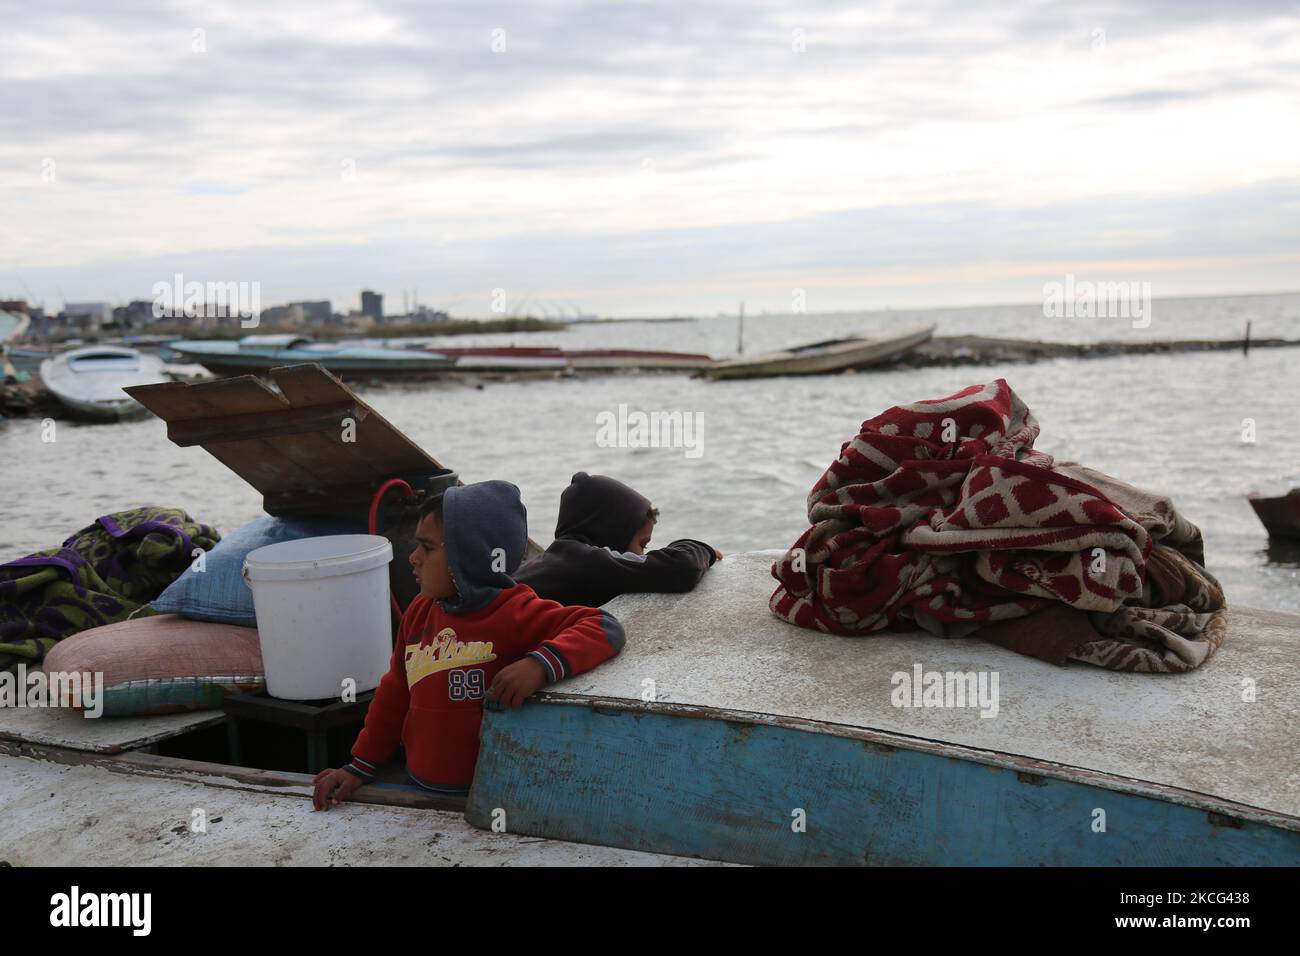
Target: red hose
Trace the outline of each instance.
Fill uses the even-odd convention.
[[[415,493],[408,483],[400,479],[391,479],[384,482],[378,489],[372,498],[369,511],[368,528],[370,534],[378,534],[378,516],[379,508],[383,498],[389,489],[396,487],[404,488],[405,498],[415,498]],[[390,588],[390,603],[394,616],[400,621],[402,617],[402,611]]]

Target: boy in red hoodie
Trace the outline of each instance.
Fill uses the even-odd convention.
[[[347,798],[360,785],[374,780],[380,766],[389,760],[400,742],[405,745],[408,774],[417,785],[442,793],[465,793],[473,778],[484,697],[513,708],[547,684],[590,669],[618,653],[624,642],[623,628],[611,614],[593,608],[561,605],[538,597],[531,588],[514,582],[509,573],[519,566],[527,542],[526,513],[516,486],[502,480],[451,488],[421,508],[415,548],[409,559],[421,590],[403,615],[389,671],[380,683],[346,768],[322,770],[315,778],[314,807],[322,811]]]

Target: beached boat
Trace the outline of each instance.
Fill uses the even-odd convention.
[[[1300,488],[1294,488],[1286,495],[1278,497],[1249,496],[1248,501],[1271,537],[1293,539],[1300,539]]]
[[[1179,676],[1120,673],[1076,663],[1058,667],[972,637],[945,639],[922,633],[842,637],[792,627],[769,611],[770,565],[783,551],[728,555],[688,594],[628,594],[605,605],[627,628],[623,654],[586,674],[551,685],[521,709],[485,712],[478,763],[465,817],[480,828],[504,818],[511,833],[752,864],[1224,866],[1300,864],[1295,642],[1300,636],[1300,616],[1233,607],[1228,640],[1207,666]],[[1247,696],[1238,685],[1241,674],[1268,674],[1280,693]],[[921,673],[939,676],[948,692],[942,701],[921,698]],[[950,675],[974,677],[979,693],[953,695]]]
[[[913,327],[888,336],[840,338],[816,342],[793,348],[754,356],[717,362],[701,370],[700,376],[715,380],[753,378],[789,375],[825,374],[867,367],[888,362],[929,341],[936,326]]]
[[[568,350],[552,347],[521,347],[513,346],[448,348],[430,345],[424,347],[455,358],[457,370],[482,371],[571,370],[577,372],[673,370],[705,368],[713,364],[713,359],[706,354],[632,349],[596,349]]]
[[[161,358],[131,349],[112,346],[90,346],[70,351],[43,361],[39,370],[42,383],[59,401],[77,415],[98,420],[111,420],[145,414],[145,408],[124,392],[124,388],[168,381]]]
[[[198,364],[217,375],[264,374],[274,368],[305,363],[314,363],[343,378],[372,377],[419,377],[440,375],[455,366],[453,360],[438,352],[356,346],[343,343],[317,343],[307,336],[293,334],[248,335],[236,341],[210,340],[180,340],[166,343],[167,354],[176,356],[179,361]]]
[[[9,362],[15,371],[37,374],[42,363],[48,359],[55,357],[58,353],[48,348],[33,346],[21,346],[10,344],[5,348],[5,354]]]
[[[715,361],[707,354],[664,351],[617,349],[566,350],[571,365],[576,371],[615,370],[631,369],[650,370],[700,369],[710,367]]]
[[[311,812],[311,775],[242,767],[203,754],[221,746],[222,712],[89,720],[66,710],[0,709],[0,800],[6,809],[6,862],[85,865],[220,864],[683,863],[685,858],[756,864],[1118,865],[1294,865],[1300,861],[1300,805],[1295,734],[1297,616],[1234,607],[1229,637],[1213,662],[1181,676],[1119,673],[1074,663],[1060,668],[973,638],[943,639],[921,633],[845,638],[793,628],[767,611],[772,551],[727,556],[688,594],[626,594],[606,606],[627,626],[623,654],[591,672],[557,683],[516,710],[486,712],[476,776],[468,798],[429,794],[385,776],[327,814]],[[912,694],[898,702],[898,675],[912,678],[917,667],[930,673],[989,674],[987,699],[962,706],[916,706]],[[1268,674],[1277,691],[1242,700],[1241,674]],[[213,839],[182,832],[195,806],[205,807]]]
[[[508,372],[513,371],[563,371],[569,367],[563,350],[552,347],[460,347],[446,348],[430,345],[423,348],[428,351],[435,351],[454,360],[456,371]]]

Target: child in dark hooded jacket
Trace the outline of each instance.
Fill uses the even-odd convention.
[[[346,767],[322,771],[315,779],[314,808],[325,810],[374,778],[402,742],[405,747],[408,773],[415,784],[439,792],[464,792],[472,782],[479,746],[479,731],[485,697],[504,706],[518,706],[537,689],[570,675],[584,672],[618,653],[624,642],[623,628],[609,613],[589,607],[567,607],[541,598],[509,577],[522,558],[527,541],[526,514],[517,486],[501,480],[451,488],[421,508],[415,548],[409,559],[421,590],[403,615],[388,673],[382,678]]]
[[[562,494],[554,541],[543,554],[525,563],[514,576],[517,581],[532,588],[539,596],[565,604],[598,607],[624,592],[690,592],[721,554],[704,542],[692,539],[678,539],[661,549],[645,552],[658,512],[644,496],[614,478],[578,472]]]

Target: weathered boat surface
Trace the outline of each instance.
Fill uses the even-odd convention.
[[[164,382],[167,378],[162,360],[154,355],[143,354],[133,349],[110,346],[91,346],[73,350],[44,360],[40,366],[40,377],[46,388],[67,408],[80,416],[94,419],[109,420],[145,414],[145,409],[123,390],[129,387]]]
[[[213,340],[178,340],[167,343],[167,349],[184,361],[199,364],[219,375],[262,374],[274,368],[300,363],[315,363],[344,378],[359,376],[433,376],[444,372],[454,366],[453,360],[437,352],[365,347],[342,343],[316,343],[307,335],[248,335],[236,342]]]
[[[906,329],[894,334],[885,336],[833,339],[750,357],[717,362],[701,370],[703,377],[717,380],[792,375],[822,374],[861,368],[889,361],[929,341],[936,327],[931,325]]]
[[[0,862],[15,866],[268,865],[333,866],[355,865],[410,866],[667,866],[702,865],[700,860],[499,833],[486,833],[469,825],[458,811],[347,802],[325,812],[312,811],[310,778],[300,774],[295,782],[270,777],[268,783],[169,768],[164,761],[142,757],[90,763],[63,762],[4,752],[0,747],[0,798],[5,808],[4,836],[0,840]],[[205,821],[206,832],[195,832],[195,821]]]
[[[1182,675],[1127,674],[1072,663],[1060,668],[972,638],[946,640],[922,633],[846,638],[795,628],[769,613],[770,565],[781,551],[727,556],[690,595],[625,595],[606,606],[627,628],[627,647],[616,660],[557,685],[518,711],[488,712],[467,818],[481,826],[502,809],[514,832],[753,863],[1018,864],[1300,864],[1300,677],[1295,652],[1300,616],[1233,608],[1226,645],[1204,668]],[[983,717],[979,707],[896,707],[894,674],[914,675],[917,664],[925,671],[998,673],[997,716]],[[805,813],[803,832],[791,827]]]
[[[1248,501],[1270,535],[1274,537],[1292,539],[1300,539],[1300,487],[1283,496],[1275,497],[1249,496]]]
[[[144,717],[114,718],[87,718],[81,711],[65,708],[0,707],[0,740],[11,740],[39,746],[64,747],[90,753],[115,754],[154,746],[161,741],[224,722],[224,714],[220,711],[204,711]]]

